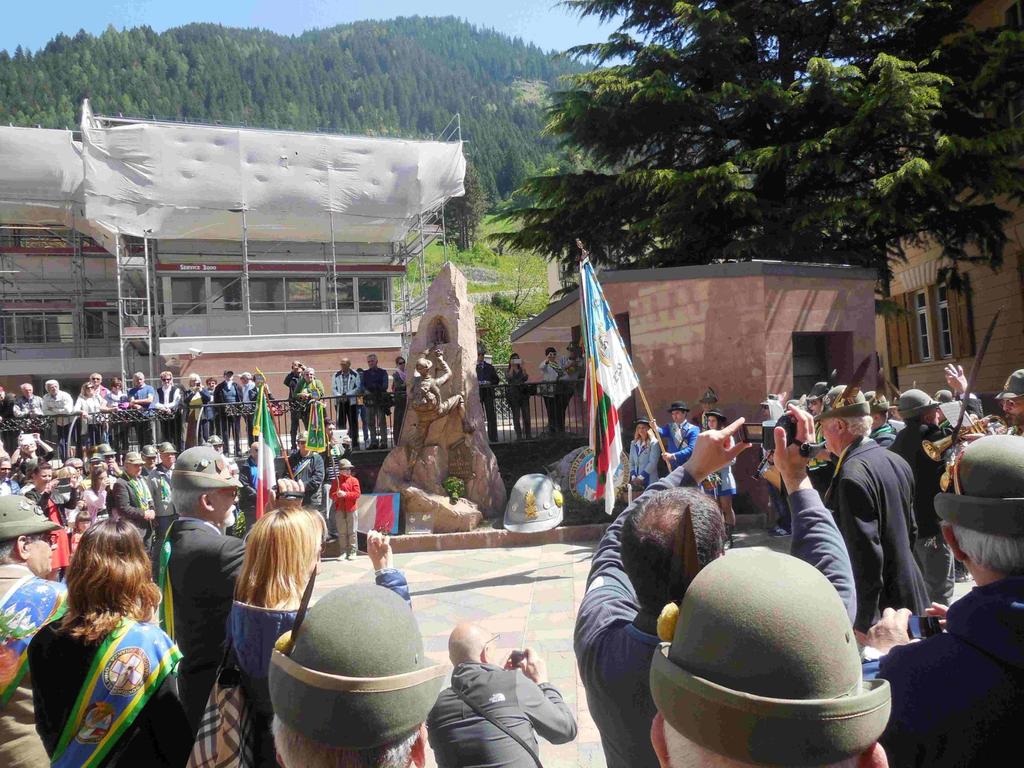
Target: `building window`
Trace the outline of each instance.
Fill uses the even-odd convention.
[[[250,306],[253,311],[285,311],[283,278],[251,278],[249,282],[250,298]]]
[[[359,313],[383,313],[388,311],[388,279],[384,277],[362,277],[358,278]]]
[[[171,302],[171,315],[207,314],[206,303],[205,278],[170,278]]]
[[[321,310],[320,279],[294,278],[287,278],[285,282],[286,288],[286,307],[288,311],[301,310]]]
[[[942,357],[946,358],[953,356],[953,343],[948,291],[947,286],[941,285],[937,288],[938,304],[939,350]]]
[[[355,294],[355,278],[351,277],[337,276],[335,284],[335,291],[337,302],[337,306],[340,311],[355,311],[356,307]]]
[[[915,310],[917,322],[918,350],[921,361],[931,360],[931,353],[928,323],[927,297],[925,291],[920,291],[915,296]]]
[[[72,313],[14,313],[4,318],[4,342],[10,344],[70,344],[74,342],[74,331]]]
[[[117,312],[100,309],[86,309],[84,314],[85,334],[86,339],[95,340],[118,337]]]
[[[230,312],[241,311],[243,307],[241,278],[210,278],[210,311],[215,312]]]

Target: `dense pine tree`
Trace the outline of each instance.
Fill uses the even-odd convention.
[[[455,113],[461,113],[467,155],[474,161],[483,190],[492,200],[506,197],[528,175],[550,164],[555,143],[538,139],[544,122],[541,106],[519,94],[523,80],[554,87],[562,75],[581,68],[551,56],[530,44],[450,18],[412,18],[349,24],[288,37],[261,30],[241,30],[206,24],[189,25],[157,34],[147,27],[118,31],[111,27],[101,34],[58,35],[40,51],[0,51],[0,123],[69,127],[76,125],[82,97],[89,96],[97,113],[297,129],[425,138],[441,131]]]
[[[885,271],[910,243],[931,240],[953,259],[978,258],[998,265],[1006,245],[1007,206],[1020,202],[1024,181],[1019,155],[1024,137],[1020,117],[1007,112],[1024,90],[1024,35],[1013,29],[974,30],[965,23],[973,0],[903,0],[881,3],[852,0],[733,0],[679,3],[672,0],[568,0],[582,14],[622,21],[607,42],[576,49],[609,65],[574,75],[551,109],[549,131],[562,140],[577,163],[526,183],[516,217],[524,226],[507,240],[572,261],[575,238],[584,239],[599,262],[622,267],[707,263],[714,260],[759,258],[860,264]]]

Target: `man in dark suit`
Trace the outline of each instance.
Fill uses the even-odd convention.
[[[173,616],[172,633],[184,656],[179,668],[179,687],[186,714],[193,729],[197,730],[215,679],[216,671],[223,655],[226,621],[232,602],[235,584],[243,562],[244,544],[240,539],[224,535],[224,529],[241,483],[232,477],[224,456],[207,447],[195,447],[185,451],[178,456],[171,475],[171,487],[178,518],[172,524],[167,534],[171,549],[166,573],[161,574],[161,583],[169,578]]]
[[[934,500],[941,491],[940,482],[945,469],[945,462],[932,460],[923,450],[922,441],[937,441],[952,433],[952,428],[944,429],[938,425],[944,420],[938,403],[922,390],[910,388],[897,399],[900,416],[905,422],[905,427],[896,437],[890,449],[902,457],[912,469],[914,481],[913,511],[918,535],[912,547],[926,584],[930,600],[945,605],[952,604],[954,586],[954,559],[952,551],[944,540]]]
[[[322,455],[318,452],[310,451],[307,445],[308,436],[306,430],[300,430],[296,436],[297,449],[291,452],[289,461],[294,480],[304,483],[304,492],[303,505],[311,509],[320,509],[322,504],[322,493],[325,476],[325,468]]]
[[[243,400],[242,389],[234,380],[234,371],[224,370],[223,381],[214,388],[214,403],[220,404],[216,411],[218,426],[218,432],[225,442],[225,452],[230,454],[231,436],[234,435],[235,449],[233,455],[238,455],[240,451],[240,415],[229,415],[227,408],[240,405]]]
[[[108,496],[107,506],[114,518],[123,518],[136,526],[142,536],[147,552],[151,552],[155,522],[155,510],[151,487],[143,473],[144,460],[139,451],[129,451],[124,458],[123,475],[117,478]]]
[[[878,621],[885,608],[907,608],[918,615],[929,606],[926,586],[912,551],[916,530],[913,514],[914,480],[910,466],[899,455],[880,446],[868,437],[871,427],[870,408],[862,392],[845,393],[846,387],[839,384],[824,396],[820,421],[827,450],[837,458],[835,474],[824,502],[835,514],[852,562],[857,598],[856,631],[865,632]]]

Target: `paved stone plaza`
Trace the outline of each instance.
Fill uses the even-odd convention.
[[[396,563],[407,575],[413,598],[413,606],[430,658],[447,664],[447,637],[456,623],[473,620],[500,637],[495,642],[504,654],[527,645],[540,651],[547,663],[550,680],[575,710],[579,731],[577,740],[557,747],[541,741],[541,756],[546,768],[603,767],[605,763],[598,733],[588,712],[585,695],[578,678],[572,645],[575,615],[583,595],[595,541],[588,544],[552,544],[533,547],[396,554]],[[355,562],[327,561],[317,584],[317,596],[338,586],[373,580],[369,559],[362,554]],[[736,546],[766,546],[781,552],[788,552],[789,538],[771,538],[761,531],[736,533]],[[957,584],[957,598],[971,585]],[[434,766],[432,755],[428,755],[428,766]]]

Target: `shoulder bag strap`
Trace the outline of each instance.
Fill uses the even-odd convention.
[[[464,694],[453,686],[452,691],[469,707],[478,715],[486,720],[503,732],[523,747],[530,756],[538,768],[544,768],[538,755],[528,743],[510,729],[504,725],[497,719],[487,713]]]

